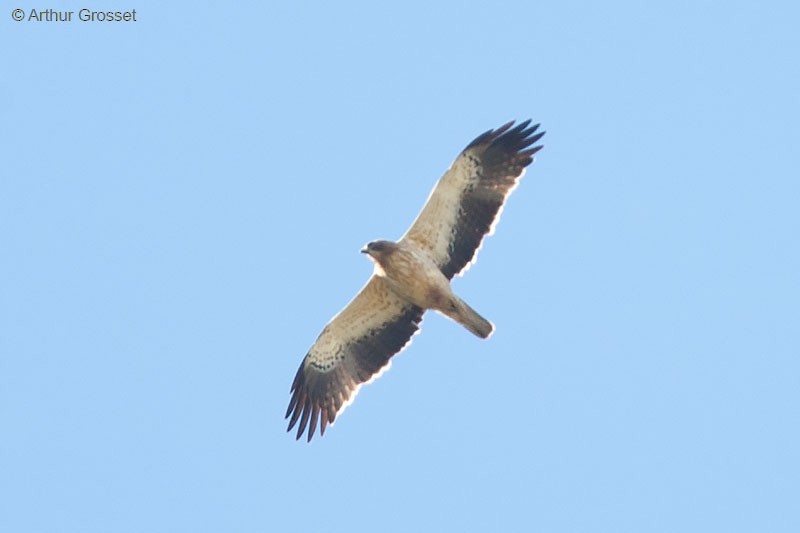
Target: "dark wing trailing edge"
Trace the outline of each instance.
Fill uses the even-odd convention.
[[[491,233],[499,217],[505,200],[517,184],[525,169],[533,160],[533,155],[541,149],[542,145],[531,146],[543,137],[544,132],[536,133],[540,124],[529,126],[531,121],[527,120],[514,127],[512,121],[495,130],[490,130],[480,135],[465,148],[434,188],[425,206],[403,239],[408,239],[425,248],[431,253],[448,279],[461,272],[473,261],[484,236]]]
[[[390,358],[405,347],[414,333],[418,330],[424,310],[400,299],[386,287],[383,279],[373,276],[359,293],[325,328],[300,365],[291,389],[292,396],[285,416],[289,419],[288,432],[299,422],[296,439],[308,428],[307,440],[310,442],[318,425],[322,436],[328,424],[333,424],[337,415],[353,400],[360,386],[372,379],[389,366]]]

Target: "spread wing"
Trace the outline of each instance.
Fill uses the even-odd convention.
[[[492,232],[507,197],[515,187],[541,145],[531,146],[543,136],[544,132],[535,134],[540,124],[529,126],[530,119],[512,128],[513,121],[506,124],[495,130],[489,130],[475,139],[464,149],[434,188],[426,204],[409,230],[403,237],[403,241],[411,241],[429,252],[448,279],[463,271],[473,260],[484,236]]]
[[[291,417],[287,431],[291,431],[299,419],[297,439],[301,437],[308,424],[308,442],[312,438],[318,424],[322,436],[328,423],[333,424],[336,417],[354,398],[360,386],[388,368],[391,357],[403,349],[420,326],[424,310],[400,298],[390,291],[380,277],[373,276],[350,303],[328,323],[300,365],[291,389],[292,397],[286,413],[286,418]]]

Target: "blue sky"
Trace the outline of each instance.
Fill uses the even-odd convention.
[[[798,8],[794,3],[449,3],[237,3],[52,4],[3,3],[2,30],[0,232],[0,530],[17,532],[336,531],[798,531],[800,527],[800,339],[800,189],[796,161],[800,115]],[[545,147],[507,205],[503,219],[472,270],[453,284],[460,295],[498,327],[492,339],[483,342],[444,318],[426,314],[422,332],[382,378],[367,387],[324,437],[306,445],[286,433],[283,418],[295,369],[323,326],[362,287],[372,267],[357,250],[370,239],[400,237],[451,160],[476,135],[511,119],[530,118],[543,124]],[[137,9],[136,24],[14,22],[12,10]]]

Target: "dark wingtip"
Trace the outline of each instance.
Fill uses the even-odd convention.
[[[528,138],[528,142],[531,144],[535,143],[541,139],[545,134],[547,132],[543,131],[542,131],[533,136]],[[535,129],[530,132],[530,133],[534,133]]]
[[[510,121],[495,129],[489,130],[476,137],[464,150],[465,151],[478,146],[485,145],[493,145],[498,142],[505,144],[514,145],[518,151],[520,151],[541,139],[545,132],[541,132],[533,136],[541,124],[537,123],[531,126],[532,119],[527,119],[514,126],[515,120]]]
[[[505,133],[514,125],[515,121],[512,120],[495,129],[488,130],[481,134],[472,141],[464,150],[465,151],[476,146],[492,142],[492,141]]]

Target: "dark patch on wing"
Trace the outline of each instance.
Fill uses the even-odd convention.
[[[540,124],[529,127],[531,120],[527,120],[512,128],[513,121],[506,124],[496,130],[489,130],[472,141],[462,153],[465,157],[473,158],[479,166],[479,182],[462,194],[458,216],[450,239],[449,258],[441,268],[448,280],[462,270],[473,258],[483,238],[489,231],[507,196],[526,166],[534,160],[532,156],[544,146],[541,145],[528,148],[543,136],[544,131],[534,135]]]
[[[339,348],[340,352],[337,363],[328,369],[318,368],[306,355],[298,370],[291,389],[292,396],[285,417],[290,418],[287,431],[291,431],[298,421],[297,440],[308,429],[307,439],[310,443],[319,422],[320,435],[324,435],[327,424],[334,422],[336,416],[353,394],[357,387],[368,380],[387,364],[391,357],[400,351],[418,329],[424,312],[421,308],[409,305],[393,318],[372,328],[363,337],[344,342]]]

